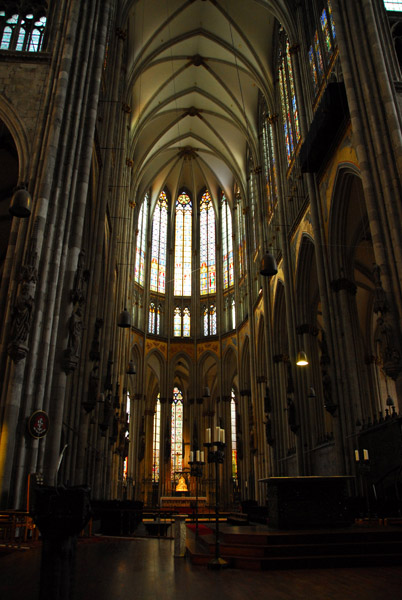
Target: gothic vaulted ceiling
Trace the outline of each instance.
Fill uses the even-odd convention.
[[[138,0],[130,3],[128,17],[128,70],[129,100],[132,110],[130,153],[136,164],[134,190],[140,199],[151,187],[153,202],[166,185],[173,196],[184,185],[195,196],[205,184],[215,198],[218,187],[222,187],[230,201],[235,181],[243,194],[246,187],[246,149],[248,144],[252,153],[257,154],[258,140],[257,132],[258,94],[260,89],[270,105],[273,86],[272,58],[275,17],[286,27],[287,19],[286,4],[290,4],[289,0]]]

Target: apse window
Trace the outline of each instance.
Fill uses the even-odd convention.
[[[37,15],[30,13],[24,16],[16,14],[12,15],[6,13],[6,11],[0,11],[0,50],[35,52],[39,52],[42,48],[45,28],[46,26],[46,17]]]
[[[384,1],[384,3],[386,10],[402,12],[402,1]]]

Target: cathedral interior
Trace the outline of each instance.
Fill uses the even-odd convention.
[[[401,516],[402,473],[402,207],[401,203],[402,143],[402,2],[318,0],[5,0],[0,5],[0,502],[2,509],[25,510],[33,481],[58,488],[88,486],[93,501],[137,502],[147,508],[198,495],[207,508],[216,505],[219,475],[220,508],[231,511],[247,503],[267,508],[267,480],[344,478],[351,511]]]

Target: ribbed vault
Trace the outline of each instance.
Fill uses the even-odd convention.
[[[214,197],[219,186],[232,199],[234,183],[239,185],[241,192],[245,198],[247,147],[254,158],[258,155],[257,108],[259,90],[263,94],[269,106],[273,103],[274,59],[273,32],[279,21],[291,33],[291,1],[221,0],[139,0],[127,3],[129,28],[128,43],[127,102],[132,108],[130,131],[130,155],[136,166],[132,190],[139,199],[151,188],[153,202],[166,185],[173,196],[184,186],[195,196],[206,184]]]

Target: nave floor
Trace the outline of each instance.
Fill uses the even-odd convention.
[[[91,541],[78,541],[74,600],[258,600],[268,598],[272,600],[381,600],[401,597],[402,566],[383,567],[323,569],[261,572],[227,569],[220,571],[212,571],[203,566],[192,566],[187,558],[173,558],[173,540],[149,538],[97,538]],[[36,548],[24,551],[20,550],[7,554],[0,554],[0,600],[38,600],[41,551],[39,542]]]

